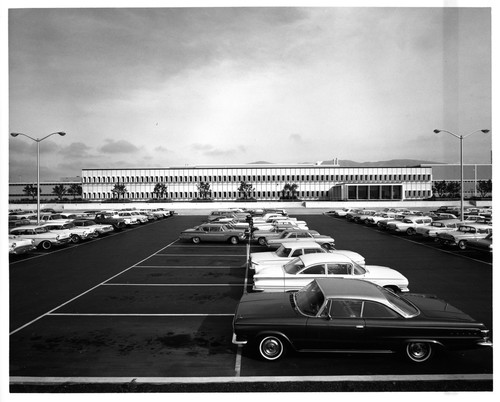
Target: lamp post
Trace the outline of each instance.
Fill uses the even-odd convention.
[[[464,216],[464,190],[463,167],[463,139],[477,132],[481,132],[486,134],[491,131],[488,129],[483,129],[474,131],[466,135],[458,135],[449,131],[445,130],[438,129],[434,129],[433,132],[437,134],[443,132],[447,133],[459,139],[460,141],[460,167],[461,171],[460,178],[461,185],[460,190],[461,188],[460,203],[460,218],[463,222]]]
[[[35,139],[30,136],[23,133],[19,133],[15,132],[11,133],[11,137],[16,137],[20,135],[29,138],[37,143],[37,225],[41,224],[40,223],[40,142],[53,135],[65,136],[67,133],[59,131],[60,132],[55,132],[48,135],[40,139]]]

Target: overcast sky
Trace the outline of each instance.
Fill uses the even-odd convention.
[[[203,164],[240,164],[262,161],[281,163],[313,162],[338,158],[363,162],[405,158],[450,163],[459,163],[459,140],[447,134],[434,135],[433,128],[440,128],[464,135],[482,128],[492,129],[491,65],[491,10],[487,8],[326,8],[216,8],[11,9],[9,13],[9,130],[40,138],[55,131],[67,131],[66,137],[53,136],[40,143],[42,181],[80,175],[82,168],[164,167]],[[9,180],[15,182],[36,179],[36,143],[24,137],[9,138]],[[491,134],[476,133],[464,141],[465,163],[491,163]]]

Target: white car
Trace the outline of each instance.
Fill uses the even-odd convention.
[[[397,271],[387,267],[371,265],[362,266],[354,262],[348,257],[341,254],[319,253],[317,254],[307,254],[296,258],[283,265],[269,265],[253,276],[254,283],[253,287],[254,291],[282,292],[298,290],[318,278],[345,278],[360,279],[368,281],[396,292],[408,292],[408,279]]]
[[[390,223],[387,225],[387,229],[394,232],[399,233],[405,233],[410,236],[415,234],[417,227],[422,226],[429,226],[433,221],[432,217],[423,216],[419,216],[407,215],[402,221]]]
[[[88,228],[95,231],[95,237],[108,233],[113,232],[114,230],[113,226],[109,224],[99,224],[94,221],[90,219],[76,219],[72,222],[76,227]]]
[[[36,249],[33,239],[24,239],[18,236],[14,235],[9,235],[9,254],[18,255],[26,253],[32,250]]]
[[[398,213],[394,212],[378,212],[373,215],[368,217],[367,218],[364,222],[365,224],[370,225],[377,225],[378,222],[383,220],[387,220],[393,218]]]
[[[447,220],[440,220],[432,222],[430,225],[416,227],[416,234],[424,237],[425,238],[436,238],[438,233],[457,229],[461,223],[458,219],[451,219]]]
[[[71,238],[71,243],[78,243],[83,240],[86,240],[92,238],[97,237],[96,233],[94,228],[76,226],[74,223],[59,223],[56,222],[52,223],[46,223],[41,226],[48,228],[49,231],[60,234],[64,233],[68,233]]]
[[[272,238],[270,237],[265,237],[265,244],[268,248],[273,249],[278,249],[282,243],[287,242],[296,242],[313,241],[318,243],[322,245],[334,246],[334,239],[329,236],[319,234],[317,231],[311,230],[285,230],[277,237]]]
[[[361,265],[365,265],[365,260],[363,256],[353,251],[345,250],[336,250],[326,246],[322,246],[315,242],[305,241],[307,242],[294,242],[284,243],[275,251],[250,253],[250,269],[253,269],[256,274],[262,269],[269,265],[284,264],[299,256],[306,254],[325,253],[340,254],[345,255],[355,262]]]
[[[127,226],[136,225],[140,224],[138,217],[127,211],[128,212],[118,212],[112,217],[120,218],[124,219],[125,223]]]
[[[11,229],[9,233],[18,236],[23,239],[33,239],[35,246],[45,250],[49,250],[54,246],[58,246],[63,245],[69,243],[71,239],[70,235],[66,233],[60,234],[55,233],[50,231],[45,227],[41,226],[22,226],[12,229]]]

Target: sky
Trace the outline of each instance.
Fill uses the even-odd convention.
[[[302,163],[337,159],[363,162],[408,159],[459,164],[461,142],[448,133],[433,134],[435,127],[460,135],[474,134],[464,140],[464,163],[492,163],[492,135],[474,131],[492,128],[492,52],[491,9],[487,7],[443,7],[444,1],[435,1],[436,7],[355,7],[323,6],[252,7],[56,8],[11,8],[8,13],[8,132],[20,132],[37,139],[59,130],[68,133],[63,137],[55,135],[40,142],[41,181],[80,176],[85,168],[147,168],[213,164],[243,164],[261,161],[276,163]],[[36,142],[23,136],[8,137],[9,182],[36,181]]]

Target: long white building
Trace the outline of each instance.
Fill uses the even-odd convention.
[[[157,198],[154,190],[157,183],[165,184],[167,191],[164,198],[174,201],[189,201],[200,197],[198,186],[201,182],[209,183],[211,192],[211,200],[235,200],[244,196],[238,190],[242,181],[253,186],[250,197],[260,200],[279,200],[285,184],[293,184],[297,186],[296,197],[302,200],[402,200],[409,199],[418,200],[432,197],[432,167],[341,167],[337,165],[305,164],[248,164],[246,165],[206,165],[160,168],[82,169],[82,182],[83,198],[87,200],[103,200],[115,197],[113,190],[116,184],[124,185],[125,189],[124,198],[132,200],[144,200]]]

